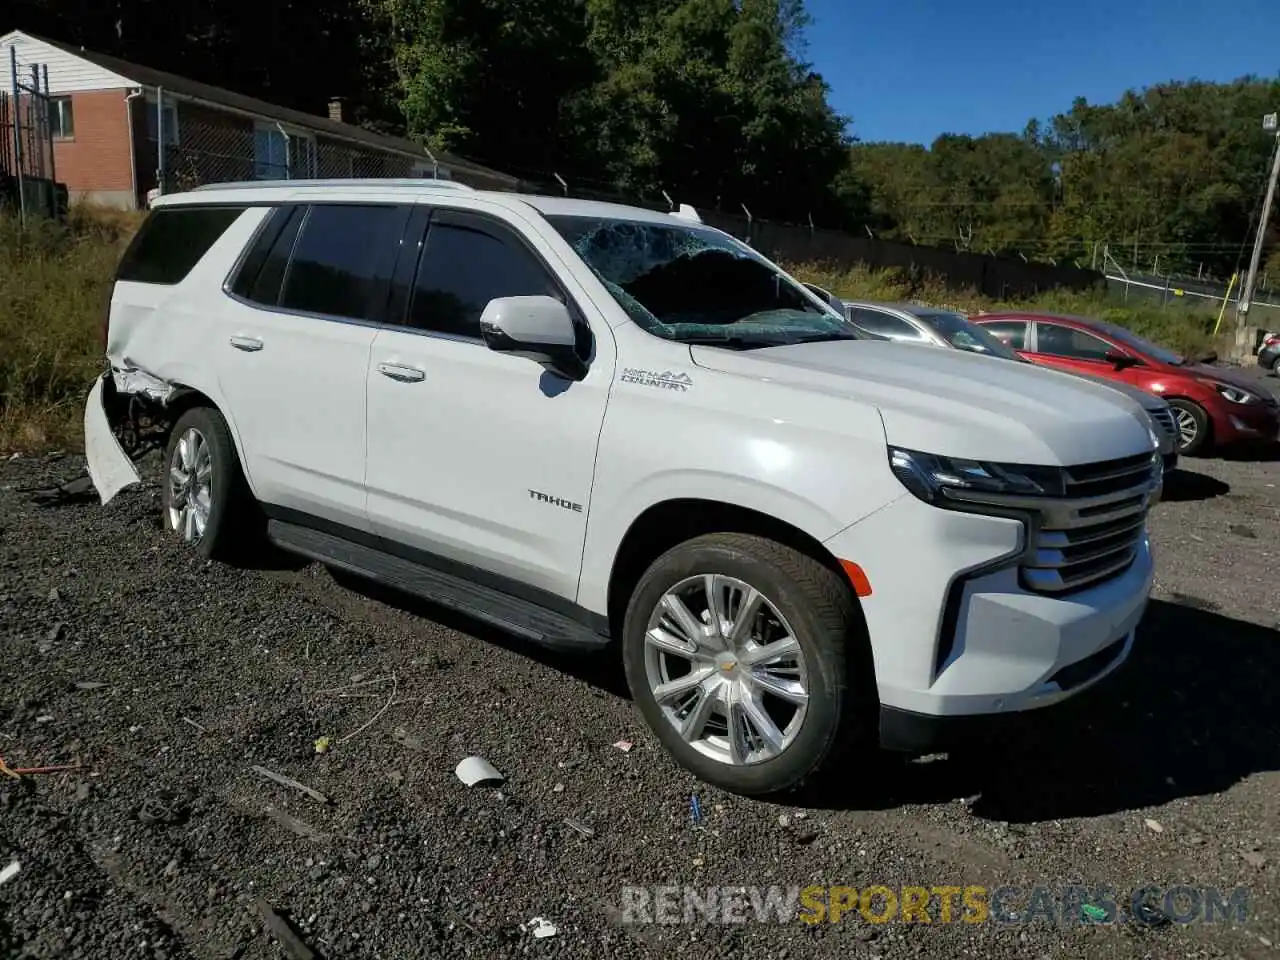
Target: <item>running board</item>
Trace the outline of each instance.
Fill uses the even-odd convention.
[[[609,639],[570,617],[502,592],[327,533],[273,518],[268,524],[268,539],[281,549],[383,584],[451,609],[547,648],[574,651],[600,650],[608,645]]]

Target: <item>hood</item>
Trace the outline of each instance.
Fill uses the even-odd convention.
[[[1129,456],[1155,449],[1155,440],[1148,420],[1134,404],[1108,386],[1037,367],[957,350],[942,350],[887,341],[843,340],[739,351],[703,346],[690,347],[693,362],[708,369],[866,403],[878,408],[889,444],[941,455],[1010,463],[1072,465]]]

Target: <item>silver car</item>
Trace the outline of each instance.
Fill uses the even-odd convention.
[[[963,314],[943,309],[916,305],[842,300],[841,304],[847,317],[860,332],[901,342],[911,342],[971,351],[1020,362],[1030,362]],[[1128,396],[1143,407],[1153,422],[1166,472],[1175,469],[1178,462],[1175,421],[1170,405],[1162,398],[1136,387],[1099,377],[1073,373],[1107,386]]]

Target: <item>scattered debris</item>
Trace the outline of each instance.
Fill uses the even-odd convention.
[[[1158,906],[1146,900],[1140,900],[1132,904],[1132,913],[1135,919],[1149,927],[1156,928],[1167,926],[1171,921],[1167,914]]]
[[[309,824],[275,807],[269,805],[264,808],[265,814],[278,824],[296,835],[309,839],[316,840],[323,839],[326,835]]]
[[[60,504],[68,504],[85,501],[97,497],[97,492],[91,477],[86,474],[66,483],[50,488],[38,489],[25,491],[31,493],[31,501],[40,506],[50,506]]]
[[[300,792],[319,803],[326,804],[330,802],[328,797],[296,780],[282,775],[261,766],[255,765],[250,769],[257,774],[278,784]]]
[[[549,921],[541,917],[533,917],[522,928],[532,932],[534,938],[539,939],[552,937],[557,935],[558,931],[557,927]]]
[[[202,733],[207,734],[209,733],[208,729],[195,721],[183,715],[182,721],[186,723]]]
[[[369,727],[381,717],[393,704],[398,688],[398,684],[395,676],[393,673],[390,678],[392,685],[392,690],[386,702],[381,709],[374,714],[371,718],[353,732],[343,737],[336,742],[340,745],[345,743],[361,733]]]
[[[314,745],[315,752],[318,754],[322,754],[328,751],[332,743],[332,738],[328,736],[321,736],[315,740]]]
[[[1262,853],[1255,851],[1246,851],[1240,855],[1244,861],[1254,867],[1260,869],[1265,866],[1267,859]]]
[[[1148,818],[1143,821],[1147,828],[1157,833],[1162,833],[1164,829],[1162,825],[1157,821],[1153,819]]]
[[[2,885],[10,880],[20,872],[21,867],[19,862],[15,860],[0,870],[0,885]]]
[[[51,602],[58,602],[60,599],[60,593],[56,587],[50,589],[48,596],[48,600]]]
[[[263,919],[268,934],[278,942],[286,956],[293,960],[314,960],[316,955],[301,939],[289,923],[282,918],[267,902],[259,898],[256,903],[258,909]]]
[[[790,817],[785,814],[780,814],[777,819],[778,825],[783,828],[786,828],[790,826]]]
[[[80,769],[81,764],[77,763],[73,764],[24,768],[12,768],[7,765],[4,758],[0,755],[0,775],[4,775],[16,780],[25,775],[35,775],[69,771]]]
[[[171,791],[160,791],[144,800],[138,811],[137,817],[142,823],[174,826],[183,823],[187,820],[191,809],[188,799],[179,796]]]
[[[1090,904],[1084,904],[1081,908],[1082,918],[1090,922],[1097,923],[1102,923],[1106,921],[1108,917],[1108,912],[1103,908]]]
[[[566,818],[563,822],[569,827],[583,836],[589,839],[595,837],[595,832],[593,828],[574,820]]]
[[[819,834],[817,830],[809,829],[795,834],[793,838],[796,844],[802,846],[806,846],[818,840]]]
[[[99,689],[108,685],[103,682],[93,681],[81,681],[74,684],[75,689],[82,691],[90,691]]]
[[[1256,539],[1257,535],[1255,531],[1246,526],[1237,524],[1229,525],[1229,530],[1232,534],[1249,539]]]
[[[699,798],[695,793],[690,798],[690,812],[691,820],[694,826],[700,826],[704,823],[704,818]]]
[[[626,740],[621,740],[613,744],[613,747],[625,753],[630,751],[633,747],[633,742]]]
[[[55,642],[61,639],[64,635],[66,628],[66,622],[59,621],[50,628],[46,635],[48,641]]]
[[[455,774],[466,786],[471,787],[484,784],[496,784],[504,781],[504,777],[484,758],[477,756],[472,756],[460,761],[455,770]]]
[[[555,783],[552,789],[552,793],[562,793],[565,789],[565,785],[562,783]]]
[[[36,717],[35,722],[38,724],[45,724],[53,721],[54,717],[51,715],[42,715]]]

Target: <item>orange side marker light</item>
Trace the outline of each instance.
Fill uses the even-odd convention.
[[[861,567],[856,562],[841,559],[839,562],[854,589],[856,596],[865,597],[872,595],[872,590],[869,580]]]

